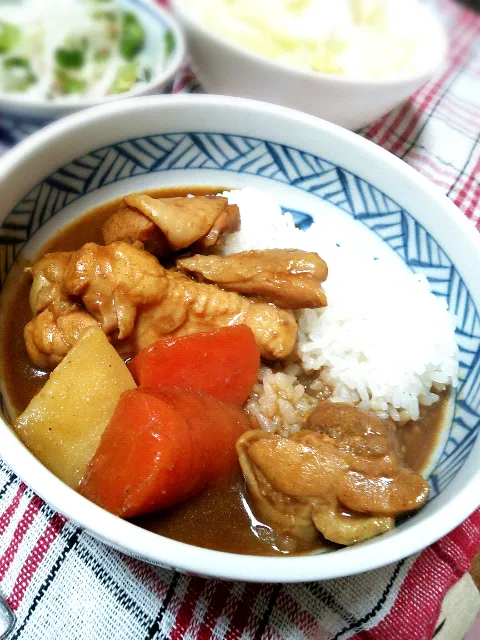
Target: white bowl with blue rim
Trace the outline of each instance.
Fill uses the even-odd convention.
[[[460,381],[443,436],[431,462],[431,496],[426,506],[391,532],[355,546],[313,556],[285,557],[247,557],[199,548],[159,536],[109,514],[62,483],[31,455],[8,426],[8,414],[0,422],[1,453],[5,463],[50,505],[96,537],[117,549],[155,564],[205,576],[252,581],[288,582],[317,580],[353,574],[392,563],[417,552],[458,526],[480,503],[480,443],[477,438],[480,427],[480,281],[478,277],[480,242],[477,232],[458,209],[438,189],[396,157],[349,131],[296,111],[244,99],[203,95],[149,96],[105,105],[68,116],[31,136],[0,159],[1,198],[0,203],[0,280],[3,285],[18,254],[32,253],[59,228],[95,206],[129,192],[164,186],[197,185],[256,186],[272,194],[284,209],[294,210],[297,222],[306,228],[311,218],[357,230],[367,252],[388,254],[415,272],[425,274],[434,293],[445,298],[456,315],[456,332],[460,353]]]
[[[69,96],[65,98],[59,97],[50,100],[27,96],[17,92],[0,92],[0,145],[10,147],[45,125],[68,114],[100,104],[138,96],[164,92],[169,90],[185,58],[185,41],[183,33],[174,17],[152,0],[116,0],[119,8],[134,14],[144,30],[145,38],[141,56],[151,69],[151,78],[146,82],[135,84],[127,91],[106,96],[94,97]]]

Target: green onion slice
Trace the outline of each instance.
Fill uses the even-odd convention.
[[[83,50],[79,48],[74,48],[60,47],[55,50],[55,59],[57,64],[61,67],[72,69],[79,69],[83,67],[85,63],[85,54]]]
[[[114,81],[110,89],[110,94],[116,94],[128,91],[135,83],[137,79],[138,63],[136,62],[129,62],[121,66],[118,70]]]
[[[164,38],[165,42],[165,52],[166,58],[170,56],[174,50],[175,46],[175,38],[173,33],[170,29],[165,32]]]
[[[73,75],[68,71],[59,67],[56,71],[56,82],[60,93],[66,95],[77,93],[81,93],[85,91],[86,87],[86,82],[83,78],[77,77]]]
[[[0,21],[0,54],[2,54],[10,52],[20,39],[21,34],[20,30],[17,26],[10,24],[6,22]]]
[[[4,79],[4,87],[6,91],[16,91],[21,92],[25,91],[33,84],[37,81],[37,77],[32,68],[30,62],[27,58],[18,56],[3,59]]]
[[[144,45],[145,39],[145,32],[136,15],[130,12],[124,12],[122,15],[119,47],[121,55],[127,60],[131,60],[140,52]]]

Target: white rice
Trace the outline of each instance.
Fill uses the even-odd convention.
[[[426,278],[403,269],[389,269],[389,264],[373,258],[353,245],[344,250],[328,239],[328,230],[315,223],[305,232],[295,228],[291,214],[281,215],[281,209],[266,193],[250,188],[223,193],[240,207],[242,229],[228,238],[222,251],[229,253],[252,249],[279,248],[294,248],[317,251],[328,263],[329,275],[324,287],[329,305],[323,309],[305,309],[297,312],[299,331],[297,353],[304,372],[317,372],[307,390],[298,381],[297,375],[303,372],[273,372],[263,368],[248,408],[263,428],[276,432],[295,431],[302,427],[316,389],[331,388],[331,400],[351,403],[402,423],[419,417],[420,405],[430,406],[438,399],[438,392],[457,384],[458,357],[453,321],[444,300],[431,293]]]
[[[261,366],[259,374],[259,378],[247,403],[246,408],[251,418],[253,418],[259,426],[267,431],[273,432],[286,436],[298,431],[303,427],[308,416],[317,403],[317,399],[308,393],[304,385],[300,384],[296,376],[301,373],[301,366],[290,363],[283,371],[273,372],[268,366]]]

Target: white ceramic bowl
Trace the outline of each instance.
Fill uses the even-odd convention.
[[[120,5],[137,15],[145,30],[145,56],[153,62],[163,55],[164,38],[167,31],[172,34],[173,47],[163,66],[154,63],[155,72],[150,82],[137,86],[124,93],[96,98],[58,98],[53,101],[31,98],[17,94],[0,92],[0,128],[9,139],[4,140],[9,146],[19,141],[52,121],[69,114],[89,107],[137,96],[159,93],[169,88],[181,66],[185,56],[185,38],[174,17],[152,0],[119,0]]]
[[[418,89],[439,67],[445,55],[446,47],[445,33],[431,13],[421,5],[411,19],[422,24],[425,38],[424,59],[418,61],[418,73],[400,75],[394,79],[368,80],[342,77],[324,73],[295,69],[263,57],[226,39],[200,22],[193,12],[185,7],[185,0],[171,0],[172,10],[183,27],[195,70],[204,90],[210,93],[246,97],[270,102],[300,110],[353,130],[363,127],[391,110]]]
[[[395,530],[367,542],[325,554],[301,557],[248,557],[202,549],[157,536],[104,511],[63,484],[29,453],[4,421],[0,421],[1,454],[18,475],[53,507],[111,546],[156,564],[215,578],[279,582],[307,581],[353,574],[384,565],[414,553],[453,529],[479,505],[480,458],[478,386],[480,382],[480,281],[478,277],[480,242],[477,232],[450,200],[405,163],[359,136],[324,121],[289,109],[242,99],[197,95],[147,97],[112,103],[74,114],[37,132],[0,159],[1,198],[0,203],[0,281],[4,283],[16,254],[31,254],[60,227],[96,205],[135,190],[174,185],[222,185],[234,187],[256,186],[272,194],[284,207],[331,224],[354,228],[365,251],[379,252],[427,276],[435,293],[446,297],[457,312],[457,332],[462,354],[458,395],[441,444],[433,456],[432,493],[429,503],[418,513],[400,524]]]

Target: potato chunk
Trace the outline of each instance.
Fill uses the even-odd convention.
[[[49,379],[42,389],[31,401],[27,408],[15,421],[13,426],[21,439],[33,454],[58,477],[73,488],[77,488],[108,424],[122,392],[135,387],[135,383],[127,367],[99,327],[92,327],[85,331],[78,342],[51,374]]]

